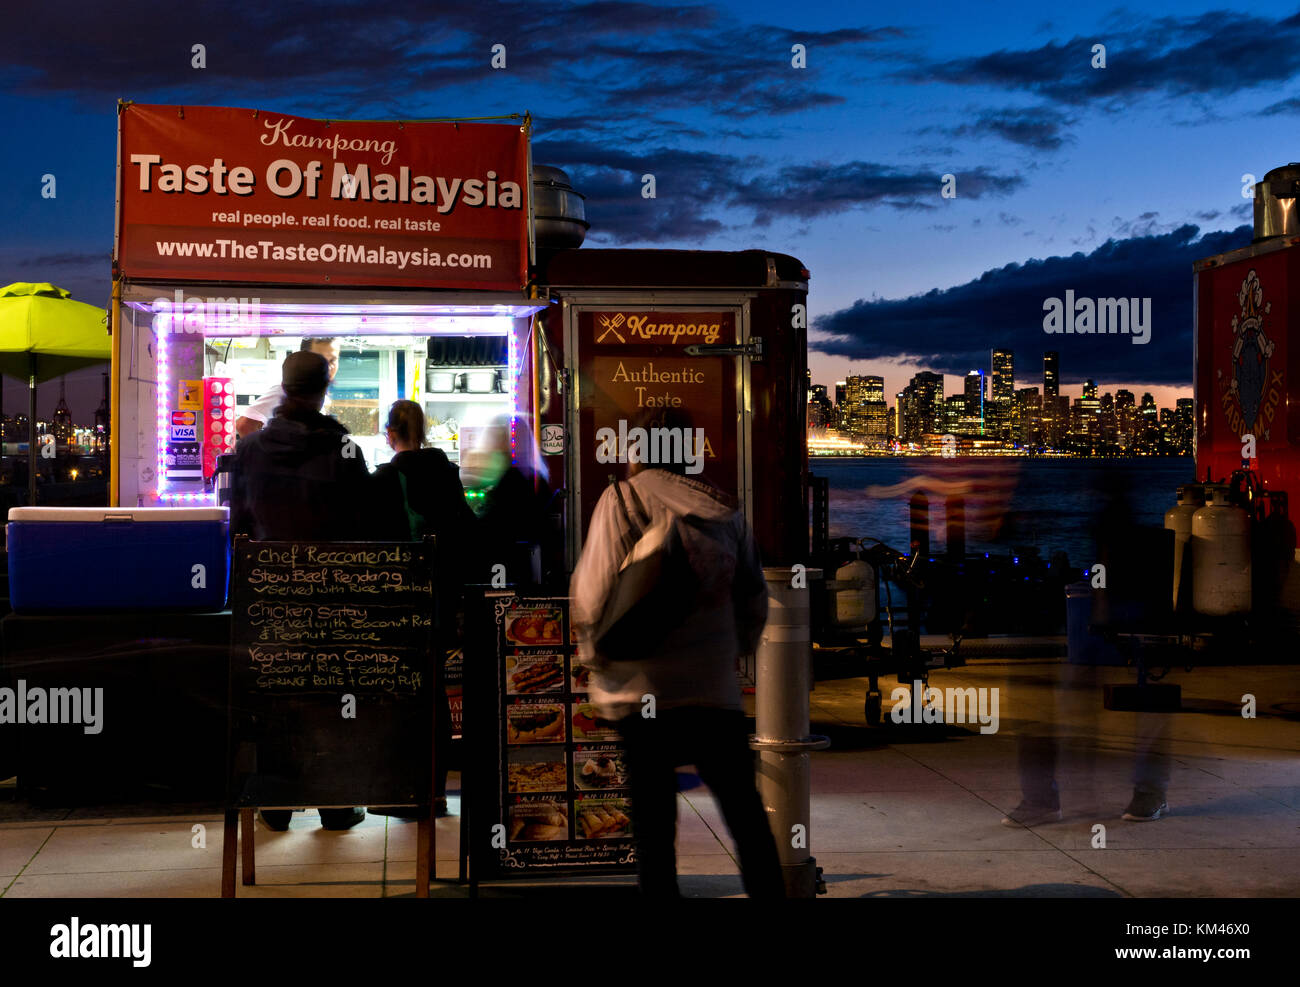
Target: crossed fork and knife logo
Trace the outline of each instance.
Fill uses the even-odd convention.
[[[612,334],[617,338],[620,343],[626,343],[626,339],[617,331],[623,324],[626,320],[626,316],[622,313],[618,313],[612,318],[602,316],[598,319],[600,323],[606,330],[597,337],[596,343],[601,343],[605,341],[606,337]]]

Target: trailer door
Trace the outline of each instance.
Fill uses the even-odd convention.
[[[570,571],[576,562],[591,515],[611,476],[626,478],[626,463],[611,460],[618,446],[600,440],[611,435],[626,435],[642,410],[672,407],[688,412],[695,428],[704,430],[704,454],[701,477],[737,498],[751,524],[752,487],[749,424],[749,297],[733,295],[703,298],[697,293],[654,293],[649,304],[646,294],[565,300],[566,358],[572,389],[568,403],[570,515],[567,561]]]

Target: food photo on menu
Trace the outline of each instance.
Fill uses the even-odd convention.
[[[620,737],[615,726],[602,724],[598,719],[598,714],[594,704],[587,702],[580,702],[572,705],[571,721],[574,741],[616,741]]]
[[[511,701],[506,710],[507,744],[564,743],[567,738],[565,723],[567,716],[567,707],[562,703],[523,699]]]
[[[507,755],[507,790],[513,794],[540,792],[561,792],[567,789],[567,776],[564,749],[531,747],[510,749]]]
[[[563,630],[562,609],[558,607],[521,607],[507,611],[505,618],[504,632],[507,643],[514,646],[529,647],[544,646],[555,647],[563,644]]]
[[[567,801],[557,799],[520,796],[509,807],[508,838],[510,842],[537,842],[567,840],[569,835],[569,817]]]
[[[570,692],[584,694],[589,691],[590,669],[575,657],[571,660]]]
[[[563,656],[556,654],[520,655],[506,658],[506,692],[511,695],[556,692],[563,691],[565,680]]]
[[[583,790],[600,790],[624,787],[627,783],[627,771],[622,747],[614,744],[580,744],[575,747],[573,753],[574,781],[577,788]]]
[[[577,838],[591,840],[624,838],[630,836],[632,828],[630,800],[624,797],[579,795],[575,803],[576,831]]]

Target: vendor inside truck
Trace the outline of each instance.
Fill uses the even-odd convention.
[[[235,423],[236,434],[241,439],[259,430],[265,426],[284,399],[285,395],[282,385],[276,384],[248,408],[243,416],[239,417]],[[329,365],[329,379],[332,384],[338,370],[341,350],[340,339],[333,337],[303,338],[299,351],[315,352],[325,357]],[[321,412],[328,415],[330,400],[327,393]]]

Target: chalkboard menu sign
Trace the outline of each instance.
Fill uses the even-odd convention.
[[[475,637],[484,655],[468,659],[478,671],[467,685],[472,745],[478,766],[472,800],[472,872],[475,880],[576,872],[636,872],[631,832],[634,821],[623,748],[616,733],[598,722],[587,693],[588,672],[575,653],[566,597],[529,598],[506,593],[487,593],[481,601],[478,620],[492,631]]]
[[[234,545],[228,806],[297,807],[431,804],[436,653],[433,539],[420,543],[340,542],[255,542],[241,536]]]

